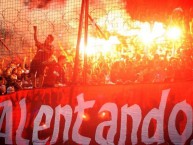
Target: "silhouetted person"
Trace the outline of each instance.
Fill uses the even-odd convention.
[[[54,62],[48,64],[46,68],[46,73],[43,85],[43,87],[56,87],[65,86],[66,82],[66,78],[64,69],[64,65],[66,62],[66,57],[63,55],[59,55],[57,63],[56,61],[52,61]]]
[[[50,33],[47,37],[44,42],[44,43],[39,42],[37,38],[37,28],[38,27],[34,26],[34,37],[36,48],[37,46],[37,51],[31,63],[30,68],[30,73],[33,85],[34,88],[38,87],[42,87],[43,81],[44,81],[45,69],[47,63],[51,57],[53,53],[53,47],[52,43],[54,39],[54,38]]]

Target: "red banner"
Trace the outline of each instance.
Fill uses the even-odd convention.
[[[20,145],[39,144],[37,145],[50,144],[58,145],[65,144],[72,145],[76,144],[93,145],[101,144],[105,145],[112,144],[110,145],[161,144],[174,144],[178,145],[189,144],[193,144],[193,98],[193,82],[183,82],[185,83],[155,84],[143,84],[121,85],[93,86],[83,86],[56,88],[39,89],[18,91],[18,92],[8,95],[0,97],[0,144],[16,144]]]

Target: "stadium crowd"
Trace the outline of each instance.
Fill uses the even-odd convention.
[[[100,56],[97,59],[92,57],[88,57],[87,72],[87,85],[94,85],[117,84],[121,84],[144,83],[168,83],[193,80],[193,52],[192,47],[188,49],[183,49],[177,52],[177,55],[174,57],[167,53],[163,55],[156,53],[152,56],[148,57],[141,52],[136,51],[132,57],[130,57],[127,55],[118,55],[122,57],[115,58]],[[15,62],[14,61],[5,63],[0,68],[0,95],[8,94],[22,89],[31,89],[35,88],[32,82],[30,72],[30,64],[22,64],[22,62]],[[46,70],[45,76],[51,72],[51,78],[48,79],[47,82],[52,81],[49,85],[44,85],[41,87],[56,87],[68,85],[72,84],[73,64],[67,61],[67,56],[63,57],[64,61],[60,64],[64,67],[62,69],[64,73],[58,80],[62,77],[62,83],[57,81],[53,82],[53,77],[59,76],[59,70],[55,67],[58,60],[54,60],[53,63],[48,63],[52,65],[47,65]],[[80,66],[77,84],[83,84],[83,69],[82,70]]]

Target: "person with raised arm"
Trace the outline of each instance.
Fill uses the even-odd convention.
[[[54,37],[50,34],[47,36],[44,42],[44,43],[39,42],[39,40],[37,38],[37,26],[35,26],[33,27],[34,31],[34,38],[35,44],[37,48],[37,49],[36,53],[30,65],[30,74],[32,82],[34,88],[38,87],[42,87],[44,79],[45,71],[46,66],[51,58],[53,53],[53,47],[52,42],[54,41]]]

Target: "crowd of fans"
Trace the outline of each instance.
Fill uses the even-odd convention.
[[[4,95],[7,94],[12,93],[19,90],[28,89],[40,88],[65,86],[67,82],[65,78],[64,69],[62,66],[64,66],[64,63],[66,59],[66,57],[62,55],[61,55],[57,58],[59,59],[54,59],[47,63],[44,70],[44,78],[43,85],[38,87],[34,86],[31,73],[30,62],[29,65],[21,63],[14,61],[9,62],[11,63],[1,65],[0,70],[0,95]],[[37,83],[39,83],[39,80],[37,80]]]
[[[185,49],[179,52],[181,53],[175,57],[168,57],[168,54],[163,55],[155,54],[151,57],[145,56],[142,52],[138,53],[136,51],[132,58],[130,58],[126,55],[119,55],[122,57],[115,59],[110,58],[112,57],[105,57],[101,55],[97,60],[91,57],[88,58],[87,71],[86,78],[87,76],[87,84],[90,85],[118,84],[144,83],[167,83],[193,80],[193,49]],[[30,89],[35,88],[33,85],[30,74],[30,65],[22,64],[23,63],[10,62],[5,66],[0,68],[0,95],[8,94],[22,89]],[[58,85],[53,83],[53,85],[44,85],[41,87],[54,87],[59,86],[70,85],[72,82],[73,66],[69,64],[68,60],[61,63],[61,64],[65,73],[65,80],[64,77],[64,73],[62,77],[65,81],[62,85]],[[57,76],[57,71],[54,70],[56,63],[54,65],[46,66],[48,75],[52,70],[51,77],[47,77],[52,81],[53,81],[54,72]],[[80,68],[79,70],[77,84],[83,84],[83,69]],[[49,82],[49,80],[46,81]]]
[[[28,89],[33,87],[31,82],[29,72],[30,70],[29,66],[25,65],[24,68],[21,64],[17,64],[13,62],[10,62],[10,63],[6,65],[8,66],[4,66],[0,68],[0,95],[8,94],[22,89]]]
[[[86,85],[95,85],[118,84],[148,83],[168,83],[185,81],[189,81],[193,80],[193,51],[192,47],[187,47],[176,50],[175,55],[172,54],[172,50],[167,49],[163,49],[164,53],[159,53],[155,52],[148,55],[145,51],[140,51],[137,49],[132,52],[123,53],[117,52],[115,56],[102,54],[95,56],[88,56],[87,61],[86,71],[86,75],[84,75],[85,71],[84,61],[80,59],[76,83],[80,85],[85,84],[83,77],[86,77]],[[36,88],[33,83],[32,77],[31,73],[30,62],[27,63],[12,61],[3,64],[0,68],[0,95],[8,94],[22,89],[31,89]],[[73,81],[74,62],[74,53],[66,53],[66,56],[59,55],[58,60],[54,55],[50,58],[54,58],[49,63],[45,63],[44,84],[39,88],[46,87],[56,87],[60,86],[71,85]],[[72,54],[73,56],[67,56]]]
[[[156,53],[151,56],[144,55],[146,54],[142,52],[137,53],[137,50],[131,58],[127,55],[122,55],[119,59],[115,59],[107,58],[102,57],[96,60],[97,62],[90,63],[88,68],[90,68],[88,75],[88,83],[93,84],[119,84],[142,83],[167,83],[183,81],[193,80],[193,51],[190,47],[190,49],[183,49],[174,56],[172,56],[171,52],[167,52],[163,55]],[[95,63],[98,65],[93,69]]]

